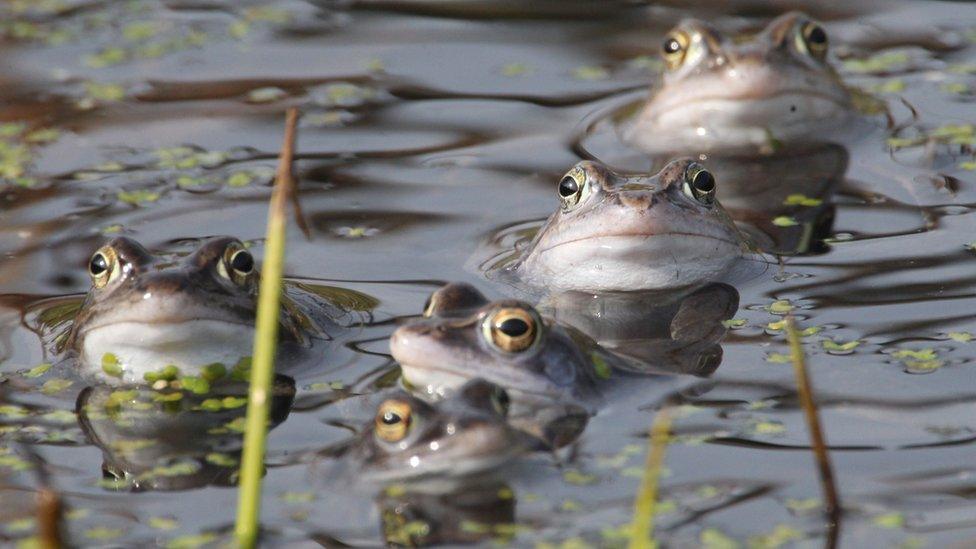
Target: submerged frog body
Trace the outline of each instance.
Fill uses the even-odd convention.
[[[666,36],[662,45],[662,55],[666,68],[661,86],[652,94],[635,119],[621,126],[623,138],[641,150],[652,153],[675,153],[692,154],[745,149],[767,150],[796,143],[831,142],[854,114],[851,95],[827,60],[828,38],[824,28],[801,13],[791,12],[774,20],[758,35],[744,42],[734,41],[706,23],[696,20],[684,20]]]
[[[258,281],[257,265],[252,255],[239,240],[231,237],[217,237],[204,241],[195,252],[183,257],[153,255],[133,239],[118,237],[97,250],[90,259],[89,268],[92,286],[71,326],[65,345],[77,353],[83,372],[109,381],[142,382],[146,373],[158,371],[167,366],[176,366],[183,375],[199,375],[203,366],[216,363],[232,366],[252,352]],[[302,331],[310,323],[289,313],[282,313],[282,332],[293,339],[304,337]]]
[[[373,481],[413,480],[434,478],[445,479],[467,477],[492,470],[505,464],[517,456],[538,446],[537,441],[507,424],[509,398],[505,389],[478,378],[464,385],[451,397],[433,404],[402,391],[383,400],[377,408],[373,422],[366,427],[351,446],[346,456],[363,475]]]
[[[733,317],[738,308],[739,294],[731,285],[715,283],[688,291],[593,295],[574,293],[548,297],[539,307],[545,314],[561,324],[571,326],[599,343],[601,347],[626,361],[616,366],[632,373],[651,374],[683,374],[707,378],[720,366],[723,354],[721,343],[728,329],[724,323]]]
[[[621,175],[596,162],[583,160],[563,177],[557,189],[560,206],[548,219],[516,261],[505,267],[501,277],[513,278],[533,288],[552,293],[577,291],[587,293],[647,291],[694,286],[726,278],[749,250],[737,227],[715,199],[716,184],[714,176],[700,164],[691,160],[674,160],[655,175]]]

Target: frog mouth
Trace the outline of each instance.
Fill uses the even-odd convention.
[[[711,103],[717,105],[735,106],[760,105],[764,103],[791,98],[803,98],[824,101],[845,109],[850,106],[848,98],[839,94],[808,88],[783,88],[772,90],[759,86],[755,86],[737,93],[720,93],[720,92],[697,94],[689,96],[678,97],[655,104],[651,110],[654,114],[653,119],[657,119],[672,112],[696,108],[703,104]]]
[[[407,362],[400,362],[403,378],[408,384],[422,389],[431,394],[440,394],[445,390],[452,391],[460,387],[465,383],[479,377],[504,387],[513,400],[520,401],[527,404],[536,403],[547,403],[558,402],[566,398],[557,391],[549,391],[539,388],[530,388],[533,384],[530,376],[520,375],[508,376],[491,374],[502,374],[499,368],[491,372],[481,372],[473,373],[446,363],[435,366],[430,364],[418,364]]]
[[[664,239],[670,237],[676,240],[681,239],[707,239],[738,247],[740,243],[730,238],[725,238],[700,232],[678,231],[669,231],[657,232],[649,231],[643,232],[642,231],[612,233],[594,234],[557,242],[539,249],[539,253],[544,253],[575,244],[585,244],[610,251],[614,248],[613,244],[621,245],[626,244],[638,246],[643,243],[649,244],[657,239]]]

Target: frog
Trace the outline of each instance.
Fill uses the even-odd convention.
[[[734,39],[703,20],[684,19],[664,37],[660,51],[665,69],[660,83],[638,109],[635,116],[625,117],[619,128],[622,139],[635,148],[650,154],[725,154],[749,152],[769,152],[799,144],[837,142],[857,118],[854,96],[829,62],[829,35],[821,24],[800,12],[789,12],[774,19],[759,33],[745,40]]]
[[[80,373],[87,378],[115,384],[144,383],[161,371],[173,366],[183,376],[201,376],[209,365],[220,364],[227,369],[246,362],[252,351],[259,279],[258,262],[241,240],[228,235],[204,239],[193,252],[186,255],[153,254],[131,237],[117,236],[97,249],[87,262],[91,286],[73,319],[62,346],[76,355]],[[284,292],[282,302],[279,333],[292,349],[308,347],[313,339],[325,339],[338,328],[336,321],[345,314],[339,307],[321,300],[314,301],[292,292]]]
[[[595,160],[580,161],[562,177],[557,186],[558,207],[543,224],[529,243],[518,249],[514,258],[489,269],[488,277],[535,294],[640,292],[673,290],[738,279],[765,269],[769,262],[759,254],[748,232],[741,230],[716,199],[717,182],[715,175],[701,163],[689,158],[671,160],[656,174],[621,174]]]
[[[405,390],[395,391],[386,395],[376,408],[373,418],[339,454],[346,467],[356,473],[342,473],[373,484],[396,482],[412,483],[438,479],[443,481],[473,478],[496,471],[527,453],[545,448],[538,439],[514,428],[507,422],[510,398],[505,388],[477,377],[465,383],[449,397],[436,402],[428,402]]]

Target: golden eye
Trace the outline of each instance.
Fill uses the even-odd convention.
[[[389,442],[398,442],[404,439],[408,433],[412,421],[411,406],[406,401],[392,399],[384,401],[379,407],[375,419],[375,431],[377,436],[382,440]]]
[[[109,281],[115,279],[121,271],[118,264],[118,257],[116,252],[111,246],[106,246],[101,248],[93,254],[89,262],[88,268],[94,287],[99,288],[105,287]]]
[[[588,188],[585,175],[582,170],[575,168],[563,177],[558,186],[558,193],[562,203],[563,210],[568,211],[579,204],[588,192]]]
[[[531,347],[538,337],[539,331],[539,322],[535,315],[526,309],[513,307],[500,309],[487,317],[483,325],[483,331],[486,338],[494,347],[506,352],[521,352]]]
[[[714,203],[716,187],[714,176],[709,171],[699,164],[693,163],[686,169],[683,190],[687,196],[705,205],[711,205]]]
[[[662,56],[666,65],[669,70],[674,70],[680,67],[684,61],[690,44],[690,37],[686,32],[678,30],[670,33],[664,40],[662,44]]]
[[[799,32],[797,38],[797,48],[802,52],[804,52],[819,60],[824,60],[826,56],[828,47],[828,37],[822,26],[812,22],[806,22],[799,28]]]
[[[223,261],[218,270],[221,274],[239,284],[243,284],[249,275],[253,273],[255,269],[255,262],[251,253],[245,249],[241,243],[237,242],[232,242],[226,248],[223,255]]]

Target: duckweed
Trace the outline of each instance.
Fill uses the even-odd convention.
[[[528,75],[532,74],[534,72],[534,68],[527,64],[518,62],[510,63],[503,66],[500,71],[503,76],[514,77]]]
[[[147,522],[148,526],[154,529],[167,531],[175,529],[179,527],[179,522],[174,519],[166,517],[150,517]]]
[[[776,549],[784,546],[793,541],[803,539],[803,534],[798,530],[788,525],[780,524],[775,526],[773,530],[767,534],[749,537],[747,545],[750,549]]]
[[[767,353],[765,359],[768,362],[776,364],[786,364],[791,363],[792,360],[789,354],[780,353],[776,352]]]
[[[703,549],[739,549],[741,544],[721,531],[715,528],[706,528],[699,534],[699,542]]]
[[[582,472],[576,469],[571,469],[563,472],[563,479],[566,483],[581,486],[594,484],[598,481],[598,477],[594,475]]]
[[[227,454],[219,453],[213,452],[215,453],[210,453],[205,456],[205,460],[210,464],[223,467],[235,467],[239,464],[237,459]]]
[[[105,353],[102,357],[101,361],[102,371],[109,376],[117,378],[121,378],[124,373],[123,368],[117,356],[112,353]]]
[[[784,205],[792,205],[810,207],[820,206],[823,202],[822,199],[808,197],[802,194],[790,194],[783,202]]]
[[[838,341],[831,339],[825,339],[820,341],[824,350],[831,354],[839,355],[850,354],[862,343],[858,340],[854,340],[845,342]]]
[[[264,87],[252,90],[247,95],[247,101],[251,103],[268,103],[280,100],[287,96],[289,92],[277,87]]]
[[[610,76],[609,72],[605,67],[590,65],[576,67],[572,72],[572,76],[576,79],[593,81],[600,80],[607,80]]]
[[[29,370],[23,374],[24,377],[31,378],[36,378],[41,376],[45,374],[53,365],[49,363],[42,363]]]
[[[26,518],[15,519],[5,523],[3,528],[12,533],[20,533],[30,531],[34,529],[36,525],[36,521],[32,518],[28,517]]]
[[[895,512],[891,512],[875,516],[872,519],[872,523],[877,526],[882,528],[897,529],[904,527],[905,521],[905,516],[901,513]]]
[[[279,499],[284,502],[290,504],[310,503],[316,499],[314,492],[304,492],[288,491],[280,494]]]
[[[113,528],[102,526],[97,526],[84,531],[84,536],[87,538],[98,541],[104,541],[118,538],[124,534],[124,530],[120,528]]]
[[[845,60],[842,65],[844,70],[856,73],[869,73],[874,74],[887,72],[891,72],[897,69],[902,69],[910,62],[910,58],[907,52],[901,51],[888,51],[878,53],[865,58],[854,58]]]
[[[213,533],[202,533],[198,534],[181,536],[174,538],[166,543],[165,547],[168,549],[196,549],[215,542],[218,538],[217,534]]]
[[[781,299],[773,302],[767,306],[767,311],[772,314],[779,315],[784,315],[794,310],[795,307],[789,300]]]
[[[43,394],[48,395],[53,395],[62,392],[73,385],[73,381],[65,379],[51,379],[44,382],[40,389]]]

